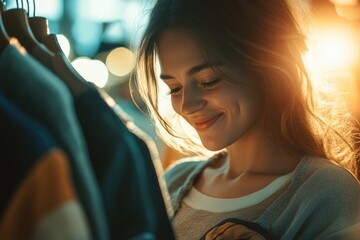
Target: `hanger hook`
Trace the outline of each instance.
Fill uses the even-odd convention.
[[[36,15],[36,2],[37,1],[33,0],[33,10],[34,18]]]
[[[30,16],[30,11],[29,4],[29,0],[26,0],[27,6],[27,12],[28,10],[27,14],[29,18]]]
[[[19,8],[19,5],[18,0],[16,0],[16,7]]]
[[[23,0],[21,0],[21,8],[24,9],[24,7]]]
[[[7,3],[6,0],[1,0],[1,2],[3,6],[4,10],[6,10]]]

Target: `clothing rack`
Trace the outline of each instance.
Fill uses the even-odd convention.
[[[0,152],[5,163],[1,171],[1,196],[0,239],[165,239],[174,239],[169,218],[172,212],[168,194],[159,175],[162,171],[157,154],[150,139],[126,119],[120,107],[114,103],[109,95],[83,79],[73,68],[62,52],[54,34],[50,34],[47,27],[47,18],[35,17],[35,2],[34,4],[34,17],[29,17],[25,9],[19,8],[6,10],[2,8],[0,15],[0,121],[2,129],[0,136],[1,147]]]

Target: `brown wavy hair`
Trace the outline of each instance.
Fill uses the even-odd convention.
[[[163,32],[172,29],[183,29],[192,33],[198,42],[199,47],[204,59],[219,62],[233,69],[242,69],[253,75],[255,84],[263,97],[263,106],[262,123],[272,138],[290,149],[309,155],[325,158],[335,162],[345,167],[357,176],[356,160],[358,151],[355,147],[354,140],[354,123],[351,116],[336,98],[331,92],[315,89],[303,61],[303,54],[306,50],[306,38],[299,26],[293,5],[284,0],[158,0],[151,12],[150,19],[139,47],[137,59],[137,73],[133,78],[142,97],[147,104],[150,112],[157,125],[159,132],[168,143],[175,148],[199,153],[199,142],[193,139],[180,129],[177,121],[166,119],[159,111],[159,87],[157,77],[156,59],[157,55],[156,43]]]

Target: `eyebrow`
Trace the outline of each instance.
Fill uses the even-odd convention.
[[[206,69],[214,67],[221,65],[220,63],[206,63],[195,66],[188,70],[186,74],[188,75],[192,75],[197,73],[205,69]],[[170,75],[160,74],[160,78],[164,80],[173,79],[174,77]]]

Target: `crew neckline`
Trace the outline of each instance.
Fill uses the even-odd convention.
[[[295,172],[293,171],[277,178],[263,188],[253,193],[237,198],[218,198],[209,196],[200,192],[193,186],[185,197],[184,196],[183,202],[192,208],[196,210],[200,210],[215,213],[221,213],[234,211],[253,206],[263,201],[272,195],[283,187],[289,182],[290,182]]]

